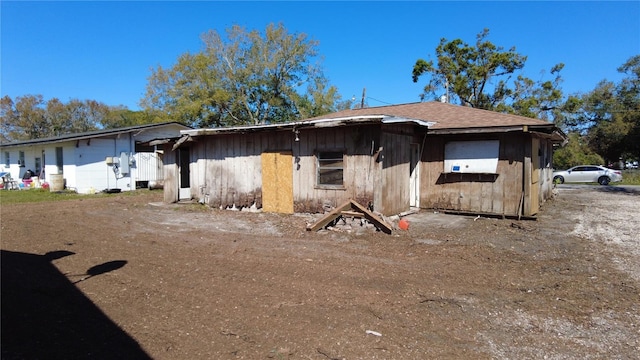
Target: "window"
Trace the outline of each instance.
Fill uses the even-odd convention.
[[[6,151],[8,152],[4,152],[4,159],[5,167],[8,168],[10,167],[10,152]]]
[[[35,160],[35,172],[36,176],[41,176],[39,175],[41,172],[41,159],[40,157],[36,157]]]
[[[343,176],[344,168],[343,151],[322,151],[317,153],[317,185],[322,186],[339,187],[343,187]]]
[[[56,147],[55,149],[56,155],[56,159],[57,173],[59,174],[63,174],[63,163],[64,165],[63,158],[63,148],[61,147]]]
[[[18,164],[20,167],[25,167],[25,156],[24,151],[19,151],[19,155]]]

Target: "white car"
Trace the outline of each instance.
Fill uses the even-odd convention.
[[[602,185],[607,185],[611,182],[617,182],[622,181],[622,175],[621,171],[609,169],[603,166],[589,165],[579,165],[566,170],[553,172],[553,182],[561,184],[566,182],[575,183],[585,183],[596,182]]]

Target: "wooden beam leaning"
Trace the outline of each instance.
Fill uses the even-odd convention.
[[[351,208],[351,203],[352,202],[348,201],[343,204],[337,207],[329,213],[323,217],[314,224],[306,226],[308,231],[316,231],[326,226],[340,216],[342,211],[347,210]]]
[[[372,223],[377,229],[391,235],[392,230],[391,226],[385,223],[382,219],[371,212],[363,206],[353,200],[349,200],[336,208],[324,216],[315,223],[307,226],[307,231],[317,231],[320,229],[325,227],[339,217],[345,215],[349,216],[360,215]],[[348,210],[354,210],[354,213]]]
[[[362,212],[367,220],[368,220],[374,224],[378,230],[382,231],[388,234],[391,234],[392,230],[391,226],[390,226],[380,218],[371,212],[360,204],[352,200],[350,200],[353,209]]]

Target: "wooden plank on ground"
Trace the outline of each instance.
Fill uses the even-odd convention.
[[[383,220],[371,212],[360,204],[350,199],[351,204],[354,209],[359,211],[364,214],[366,219],[373,223],[379,230],[391,235],[392,228]]]
[[[341,211],[351,208],[351,201],[348,201],[343,204],[332,211],[323,217],[314,224],[307,226],[307,230],[312,231],[316,231],[324,227],[334,220],[341,216]]]
[[[363,217],[372,223],[377,229],[391,235],[392,230],[391,226],[387,224],[384,220],[374,214],[360,204],[353,200],[349,200],[340,206],[336,208],[315,223],[307,226],[307,230],[312,231],[316,231],[326,226],[341,216],[352,216]],[[350,210],[356,210],[354,211],[348,211]]]
[[[358,218],[363,218],[364,216],[365,215],[360,212],[356,211],[343,211],[340,213],[344,216]]]

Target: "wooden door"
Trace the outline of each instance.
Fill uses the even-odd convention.
[[[533,138],[532,143],[531,166],[532,166],[531,173],[531,177],[530,206],[530,214],[535,214],[539,211],[540,181],[541,171],[540,167],[541,163],[540,158],[541,153],[540,150],[540,142],[538,138]]]
[[[419,207],[420,187],[420,178],[419,174],[420,164],[420,144],[413,143],[411,144],[410,167],[410,207]]]
[[[179,200],[187,200],[191,199],[190,176],[190,149],[187,147],[182,147],[178,149],[179,176],[178,178],[179,190]]]
[[[263,211],[291,214],[293,213],[293,160],[291,151],[281,151],[277,152],[266,152],[261,154],[262,176],[262,197]]]

